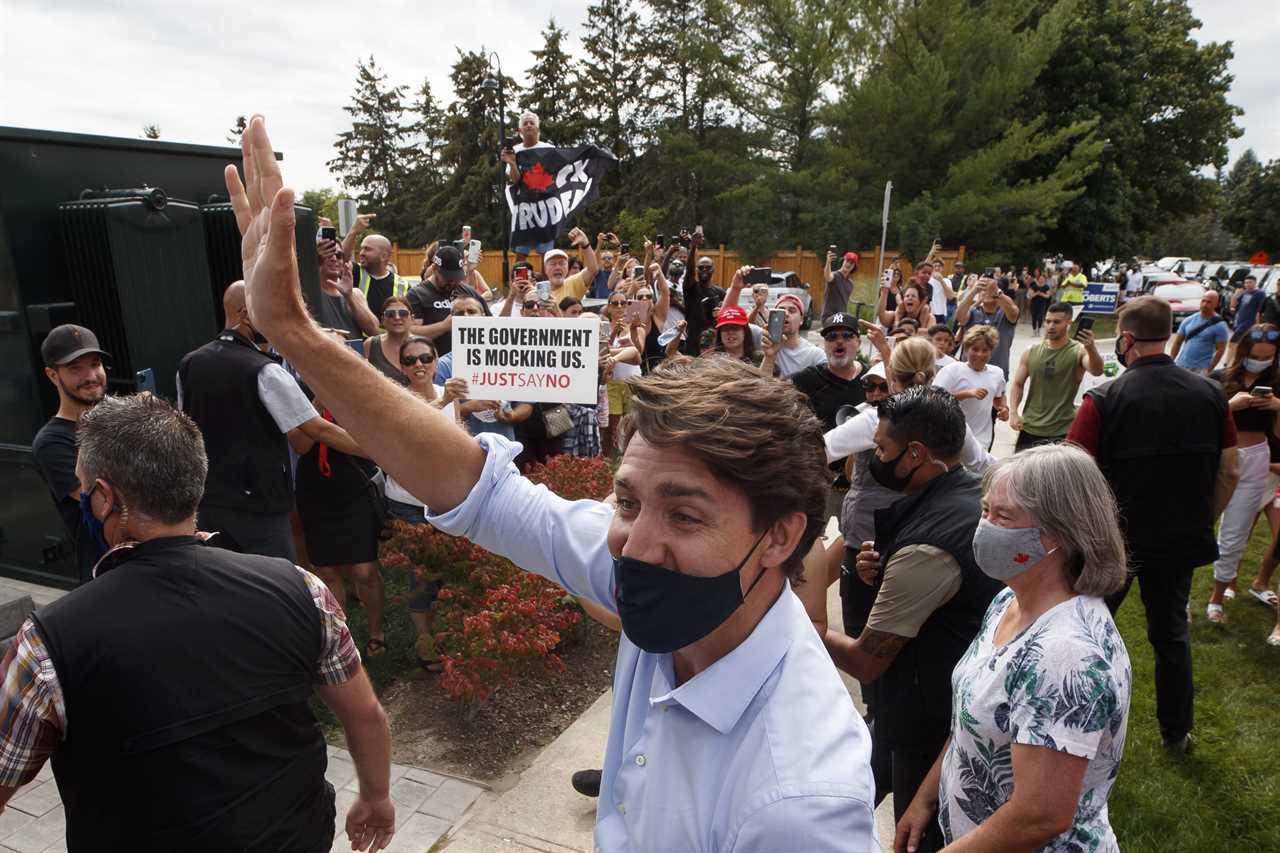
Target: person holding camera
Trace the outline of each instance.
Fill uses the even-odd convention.
[[[473,298],[481,305],[485,316],[490,316],[489,306],[479,294],[464,283],[467,276],[462,251],[453,245],[447,243],[437,247],[431,263],[422,281],[410,289],[406,295],[413,314],[414,323],[409,327],[409,333],[432,340],[441,355],[451,352],[452,310],[453,300],[461,295]]]
[[[1000,368],[1006,376],[1010,375],[1011,348],[1015,335],[1020,312],[1014,300],[998,286],[996,279],[985,274],[974,286],[967,288],[957,303],[955,318],[956,328],[965,330],[976,325],[986,325],[995,329],[999,337],[999,344],[989,363]]]
[[[320,280],[321,300],[316,307],[318,320],[326,327],[343,331],[348,339],[356,339],[379,334],[378,317],[371,311],[364,291],[355,287],[351,267],[343,258],[338,243],[334,240],[322,239],[317,245],[320,267]]]
[[[830,247],[827,253],[824,275],[826,286],[824,294],[823,317],[846,312],[854,286],[852,278],[858,267],[859,253],[851,251],[845,252],[838,267],[835,263],[837,257],[835,247]]]
[[[1240,341],[1231,364],[1223,370],[1213,372],[1209,378],[1220,383],[1235,422],[1239,464],[1239,479],[1223,514],[1218,534],[1219,557],[1214,563],[1214,588],[1207,606],[1208,620],[1217,624],[1225,624],[1227,619],[1223,604],[1234,597],[1239,564],[1250,536],[1258,508],[1264,504],[1270,463],[1269,438],[1277,435],[1277,413],[1280,409],[1280,399],[1274,394],[1274,387],[1280,375],[1277,371],[1277,354],[1280,350],[1280,327],[1270,324],[1260,324],[1252,327]]]
[[[1065,303],[1056,303],[1049,308],[1044,321],[1045,340],[1023,352],[1016,370],[1008,386],[1009,427],[1019,433],[1015,448],[1019,452],[1038,445],[1060,442],[1065,439],[1076,411],[1075,397],[1086,370],[1092,376],[1102,376],[1103,360],[1096,346],[1092,330],[1080,328],[1072,341],[1069,336],[1073,307]],[[1025,399],[1025,411],[1019,410],[1028,381],[1030,386]]]

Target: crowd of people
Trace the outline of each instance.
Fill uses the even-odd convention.
[[[309,700],[314,689],[345,727],[361,790],[344,823],[354,849],[381,849],[396,830],[389,783],[390,732],[360,659],[387,653],[378,547],[390,517],[461,536],[563,586],[603,621],[621,629],[604,766],[580,787],[599,798],[595,838],[599,850],[875,851],[874,807],[893,796],[898,850],[1118,850],[1106,805],[1123,759],[1133,672],[1113,616],[1136,579],[1154,653],[1158,727],[1171,754],[1192,749],[1193,697],[1188,603],[1193,569],[1213,562],[1215,583],[1207,618],[1223,624],[1254,519],[1266,512],[1276,544],[1247,591],[1267,607],[1280,546],[1275,380],[1280,328],[1249,315],[1224,369],[1205,377],[1173,360],[1199,338],[1158,298],[1134,295],[1118,312],[1115,353],[1125,372],[1077,399],[1085,375],[1101,376],[1105,360],[1079,317],[1085,278],[1075,270],[971,273],[925,258],[906,280],[898,263],[888,269],[871,319],[849,311],[860,256],[829,251],[819,347],[805,337],[802,300],[752,284],[745,266],[720,290],[699,229],[634,254],[614,234],[568,231],[568,247],[522,246],[510,280],[489,284],[457,242],[433,243],[416,283],[401,275],[368,214],[342,240],[317,238],[322,301],[307,307],[298,288],[292,207],[260,116],[244,132],[244,170],[226,175],[245,246],[245,279],[225,291],[226,328],[179,363],[177,407],[150,395],[107,396],[103,352],[90,328],[63,325],[47,336],[42,353],[61,405],[32,446],[76,546],[83,586],[29,619],[7,654],[0,736],[0,805],[50,759],[66,804],[69,850],[107,839],[160,849],[175,838],[191,849],[329,850],[335,801]],[[452,362],[454,317],[582,318],[589,299],[601,299],[596,399],[569,404],[471,399]],[[615,492],[606,502],[563,500],[521,476],[525,467],[560,453],[616,460]],[[407,600],[420,666],[438,672],[429,635],[438,589],[416,581]],[[173,821],[139,830],[122,799],[145,777],[174,780],[158,794]],[[368,612],[368,638],[358,650],[343,615],[352,594]],[[1019,432],[1014,454],[992,456],[997,420]],[[843,625],[828,625],[827,589],[838,583]],[[1012,347],[1025,311],[1035,341],[1015,358]],[[521,117],[522,147],[540,146],[536,115]],[[861,683],[861,714],[836,670]]]

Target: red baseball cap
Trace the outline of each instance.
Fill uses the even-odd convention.
[[[782,308],[784,302],[793,302],[799,312],[803,315],[806,311],[803,303],[799,296],[790,293],[786,293],[781,296],[773,306],[775,308]]]
[[[860,257],[857,252],[849,251],[844,254],[844,261],[852,261],[856,266],[860,261]]]
[[[717,328],[727,325],[744,326],[748,325],[748,316],[745,310],[741,307],[737,305],[730,305],[722,308],[718,316],[716,323]]]

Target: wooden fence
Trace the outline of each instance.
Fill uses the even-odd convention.
[[[802,283],[808,283],[813,303],[821,308],[825,291],[825,278],[823,272],[825,252],[820,256],[815,252],[798,247],[793,250],[778,251],[765,265],[778,272],[795,272]],[[698,255],[711,258],[716,267],[712,283],[727,289],[735,271],[744,264],[738,252],[722,245],[717,248],[704,247]],[[857,250],[862,260],[855,276],[855,293],[874,293],[878,249]],[[393,261],[401,275],[416,276],[420,274],[426,255],[426,248],[412,249],[393,245]],[[486,282],[493,286],[498,286],[502,278],[502,251],[490,249],[483,251],[479,269]],[[955,263],[964,259],[966,247],[962,245],[958,249],[941,251],[940,256],[944,263],[946,274],[950,274]],[[901,254],[896,250],[887,250],[883,264],[886,269]],[[529,257],[537,270],[541,268],[540,256],[535,254]],[[902,260],[904,274],[909,274],[912,268],[910,262]],[[514,253],[508,255],[511,265],[515,262]]]

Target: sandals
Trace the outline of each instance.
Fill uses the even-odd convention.
[[[1265,606],[1272,608],[1276,608],[1279,600],[1275,592],[1270,589],[1259,590],[1249,585],[1248,590],[1253,597]]]
[[[387,647],[385,640],[374,638],[370,638],[367,642],[365,648],[365,656],[371,658],[379,656],[385,652]]]
[[[1210,603],[1207,606],[1206,613],[1208,621],[1215,624],[1224,625],[1228,621],[1222,604]]]

